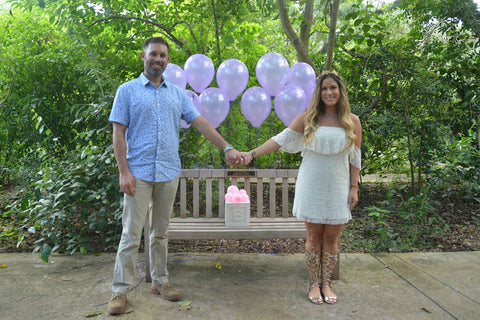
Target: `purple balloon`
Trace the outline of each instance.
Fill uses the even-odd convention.
[[[299,62],[290,67],[288,74],[287,85],[295,85],[301,88],[305,92],[307,103],[309,102],[313,94],[315,88],[316,82],[316,77],[315,70],[308,64],[303,62]]]
[[[183,69],[177,65],[172,63],[169,63],[163,73],[164,79],[178,86],[183,89],[187,88],[186,87],[186,81]]]
[[[272,103],[271,98],[267,91],[261,87],[256,86],[248,89],[243,93],[241,100],[241,108],[242,112],[253,127],[258,128],[268,116],[270,114],[271,110]]]
[[[180,123],[181,127],[185,129],[189,128],[190,126],[190,124],[188,124],[182,119],[181,118]]]
[[[225,91],[228,96],[230,101],[234,101],[239,94],[244,91],[248,83],[249,77],[249,73],[247,68],[245,64],[241,61],[237,59],[228,59],[221,64],[217,70],[216,78],[219,88]]]
[[[301,113],[306,110],[307,103],[305,94],[301,88],[297,86],[291,85],[287,85],[275,98],[274,105],[275,111],[282,122],[287,126]]]
[[[195,54],[190,56],[185,63],[184,67],[186,79],[189,84],[195,91],[199,93],[209,86],[213,79],[215,71],[214,66],[211,60],[206,56],[202,54]]]
[[[199,97],[195,92],[191,90],[185,89],[186,94],[190,97],[194,105],[201,114],[200,106],[200,102]]]
[[[211,123],[214,128],[217,128],[224,120],[229,113],[230,107],[228,96],[222,89],[212,87],[204,90],[199,96],[201,109],[201,114]]]
[[[190,90],[186,89],[185,88],[185,93],[190,97],[195,107],[199,110],[199,105],[200,103],[198,95],[194,92]],[[189,128],[191,125],[192,124],[187,124],[182,118],[180,121],[180,125],[185,129]]]
[[[258,60],[256,67],[256,73],[257,79],[261,86],[267,90],[271,96],[275,96],[282,90],[286,83],[288,76],[289,65],[287,60],[281,55],[277,53],[267,53]]]

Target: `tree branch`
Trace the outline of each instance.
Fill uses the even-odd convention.
[[[11,90],[13,85],[13,83],[16,77],[18,72],[17,69],[16,64],[14,67],[14,74],[11,80],[9,85],[7,94],[6,95],[2,101],[0,102],[0,106],[6,103],[8,99],[11,94]]]
[[[153,25],[160,29],[160,32],[166,36],[170,40],[185,51],[190,57],[192,54],[190,50],[184,48],[184,43],[176,37],[175,37],[171,31],[175,27],[180,24],[186,24],[195,42],[197,41],[189,24],[185,21],[179,21],[175,23],[170,27],[164,25],[156,22],[149,19],[142,18],[117,15],[113,15],[108,17],[97,20],[90,24],[87,28],[90,28],[102,22],[110,21],[115,19],[128,21],[130,20],[134,20],[142,22]]]

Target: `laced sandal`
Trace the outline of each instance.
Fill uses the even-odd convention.
[[[311,296],[310,293],[312,289],[316,287],[320,289],[320,286],[318,280],[320,264],[320,250],[316,250],[313,246],[312,249],[305,252],[305,259],[307,267],[310,283],[308,294],[308,298],[311,303],[318,305],[324,303],[320,292],[319,296]]]
[[[319,296],[310,296],[310,293],[313,288],[318,287],[320,290],[320,287],[318,283],[316,283],[311,286],[308,293],[309,296],[308,297],[309,301],[314,304],[319,305],[323,303],[321,292]]]
[[[328,287],[332,293],[331,288],[331,278],[333,274],[337,260],[337,254],[331,254],[325,251],[322,254],[322,287],[321,289],[324,301],[328,304],[335,304],[337,301],[337,295],[332,296],[328,295],[328,296],[323,293],[324,289]]]

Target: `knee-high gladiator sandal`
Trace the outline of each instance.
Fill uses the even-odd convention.
[[[322,287],[322,295],[324,287],[331,287],[331,278],[333,274],[337,260],[337,254],[332,254],[324,250],[322,253],[322,267],[321,277]],[[324,299],[327,304],[334,304],[337,300],[337,296],[328,296],[324,295]]]
[[[310,296],[310,292],[313,288],[317,287],[320,289],[319,281],[318,280],[320,264],[320,251],[312,247],[311,249],[305,252],[305,259],[307,267],[309,277],[310,285],[309,283],[308,297],[311,302],[318,305],[323,303],[321,295],[312,297]]]

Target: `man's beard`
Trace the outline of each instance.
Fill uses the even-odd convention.
[[[146,71],[150,74],[155,77],[161,77],[165,68],[163,67],[160,69],[155,69],[151,67],[153,65],[151,64],[146,65]]]

